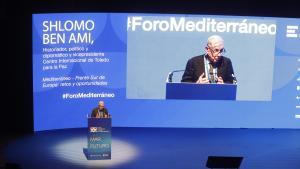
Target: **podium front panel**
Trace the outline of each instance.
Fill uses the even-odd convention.
[[[111,159],[111,118],[88,118],[88,134],[87,139],[88,147],[83,150],[88,160],[94,160]]]
[[[185,83],[166,83],[166,99],[181,99],[202,100],[236,100],[236,93],[237,85],[233,84],[205,84]]]

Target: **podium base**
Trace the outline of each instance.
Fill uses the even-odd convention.
[[[87,149],[89,148],[83,148],[83,152],[85,155],[88,161],[89,160],[110,160],[111,158],[111,154],[109,153],[99,153],[91,152]]]

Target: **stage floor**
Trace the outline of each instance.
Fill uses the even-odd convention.
[[[11,142],[5,149],[5,158],[7,162],[16,163],[20,165],[22,169],[60,169],[64,168],[68,169],[95,168],[122,169],[206,169],[206,161],[208,156],[240,156],[244,157],[240,169],[300,169],[300,130],[292,129],[201,129],[179,128],[112,128],[112,160],[107,160],[87,161],[84,155],[82,149],[87,146],[87,129],[82,128],[78,129],[68,129],[37,132],[34,134]]]

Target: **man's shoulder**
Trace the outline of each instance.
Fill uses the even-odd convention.
[[[198,62],[199,60],[203,60],[204,56],[205,55],[197,55],[199,56],[195,56],[189,59],[190,62]]]
[[[223,56],[222,55],[223,62],[227,63],[230,62],[231,62],[230,58]]]

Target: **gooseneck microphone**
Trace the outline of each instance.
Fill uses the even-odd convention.
[[[174,71],[170,72],[169,72],[167,80],[167,82],[172,82],[173,72]]]
[[[172,82],[173,74],[177,72],[181,72],[186,70],[175,70],[170,72],[169,72],[167,80],[167,82]]]
[[[237,80],[234,74],[231,74],[231,75],[233,79],[233,84],[237,84]]]

